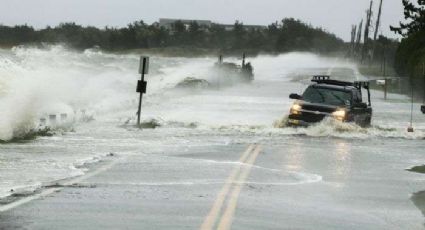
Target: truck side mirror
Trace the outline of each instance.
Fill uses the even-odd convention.
[[[301,100],[302,98],[302,96],[294,93],[290,94],[289,97],[290,99]]]

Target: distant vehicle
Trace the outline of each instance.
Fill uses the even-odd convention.
[[[242,59],[242,63],[243,64],[239,65],[235,63],[227,62],[223,62],[223,57],[220,55],[217,63],[215,63],[214,68],[215,72],[216,72],[223,77],[229,79],[227,80],[235,81],[250,82],[254,80],[253,66],[252,66],[250,62],[246,63],[246,56],[244,53]]]
[[[288,125],[293,126],[305,126],[322,121],[326,117],[332,117],[343,122],[353,122],[363,127],[370,126],[372,117],[372,111],[370,95],[369,82],[350,82],[331,80],[329,76],[314,76],[312,80],[314,83],[309,86],[302,95],[295,94],[291,94],[290,98],[296,100],[290,109],[290,113],[288,121]],[[367,91],[368,99],[368,103],[364,103],[362,97],[362,88]]]

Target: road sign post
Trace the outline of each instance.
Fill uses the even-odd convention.
[[[149,57],[147,57],[141,56],[140,59],[139,68],[139,72],[141,75],[141,80],[138,81],[137,86],[136,92],[140,93],[139,100],[137,116],[138,115],[137,121],[137,125],[140,126],[141,109],[143,94],[147,93],[146,92],[147,87],[147,83],[144,79],[144,75],[147,74],[148,74],[149,68]]]

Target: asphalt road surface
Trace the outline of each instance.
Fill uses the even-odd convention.
[[[304,137],[292,137],[281,141],[277,139],[248,145],[215,146],[208,149],[193,148],[167,156],[153,156],[139,155],[125,156],[115,155],[96,165],[85,177],[66,183],[64,187],[53,187],[36,200],[11,207],[0,214],[1,229],[423,229],[423,217],[408,196],[421,188],[421,176],[404,171],[405,164],[422,153],[408,152],[416,146],[406,147],[406,155],[396,151],[380,153],[380,149],[399,148],[397,141],[383,140],[373,144],[366,140],[361,141],[331,140],[324,138],[312,139]],[[372,154],[364,151],[371,148],[378,152]],[[411,144],[423,145],[420,141]]]

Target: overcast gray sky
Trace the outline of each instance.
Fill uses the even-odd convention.
[[[207,19],[217,22],[230,24],[237,20],[250,24],[266,25],[286,17],[298,18],[315,26],[319,26],[346,40],[350,37],[351,24],[360,22],[361,18],[365,18],[365,12],[369,5],[370,0],[260,0],[256,1],[250,0],[0,0],[0,23],[5,25],[26,24],[39,28],[48,25],[54,26],[60,23],[73,21],[83,25],[92,25],[100,27],[108,26],[124,26],[131,22],[138,20],[143,20],[148,23],[152,23],[160,18]],[[396,37],[389,30],[389,25],[397,24],[403,17],[401,0],[384,0],[382,23],[380,30],[385,36]],[[379,0],[374,0],[374,8],[377,15]]]

